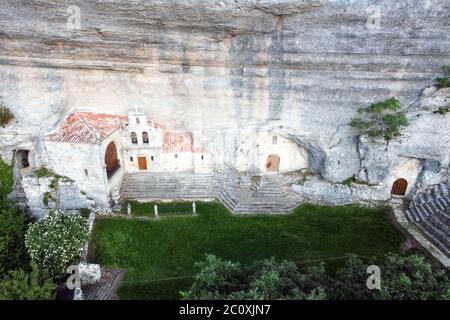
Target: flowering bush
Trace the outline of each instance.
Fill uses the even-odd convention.
[[[79,215],[65,215],[60,212],[52,212],[48,217],[35,223],[30,226],[25,237],[25,243],[32,259],[37,262],[41,270],[46,272],[55,279],[58,279],[64,275],[68,266],[76,261],[80,255],[80,250],[88,238],[88,226],[87,219]]]

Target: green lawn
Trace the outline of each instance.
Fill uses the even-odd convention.
[[[205,253],[212,253],[223,258],[246,263],[259,259],[274,256],[278,259],[287,259],[295,261],[332,258],[352,252],[360,255],[381,257],[389,251],[398,252],[404,237],[391,223],[386,209],[371,209],[354,205],[342,207],[330,207],[305,204],[299,206],[291,215],[253,215],[233,216],[219,203],[198,203],[197,207],[199,215],[195,217],[190,216],[172,217],[148,220],[100,217],[96,222],[91,243],[90,260],[105,266],[122,268],[126,270],[126,276],[119,290],[120,299],[179,299],[178,291],[188,289],[192,279],[158,280],[172,277],[191,276],[197,271],[193,263],[203,259]],[[326,265],[336,264],[339,260],[329,260]]]

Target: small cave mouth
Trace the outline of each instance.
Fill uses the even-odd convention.
[[[30,167],[29,156],[30,152],[29,150],[19,149],[21,150],[17,150],[16,155],[17,159],[17,163],[21,169],[29,168]]]

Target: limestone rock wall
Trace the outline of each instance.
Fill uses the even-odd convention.
[[[196,132],[219,165],[236,166],[236,149],[245,140],[259,132],[273,131],[293,140],[308,152],[309,167],[330,181],[340,181],[356,174],[381,181],[390,169],[390,160],[383,162],[384,149],[359,141],[355,132],[347,126],[359,106],[393,96],[399,98],[405,109],[415,110],[418,96],[440,74],[439,66],[450,63],[450,2],[446,0],[355,1],[341,0],[224,0],[220,1],[104,0],[2,0],[0,6],[0,99],[10,106],[16,116],[16,122],[4,129],[0,127],[0,154],[4,155],[21,144],[32,141],[54,127],[71,108],[84,108],[100,112],[124,113],[136,105],[144,109],[152,120]],[[389,144],[389,159],[401,157],[433,160],[439,162],[441,168],[448,168],[448,140],[439,137],[450,136],[448,121],[423,112],[422,116],[415,118],[403,141]]]

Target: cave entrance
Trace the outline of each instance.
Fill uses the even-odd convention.
[[[20,149],[19,151],[18,149],[16,153],[17,163],[20,169],[25,169],[30,167],[29,156],[30,151],[28,150]]]
[[[398,196],[404,196],[406,192],[407,186],[408,184],[406,180],[402,178],[398,179],[393,183],[393,185],[391,191],[391,195]]]
[[[280,161],[280,157],[278,155],[272,154],[273,155],[269,155],[267,159],[266,166],[267,172],[279,172]]]

